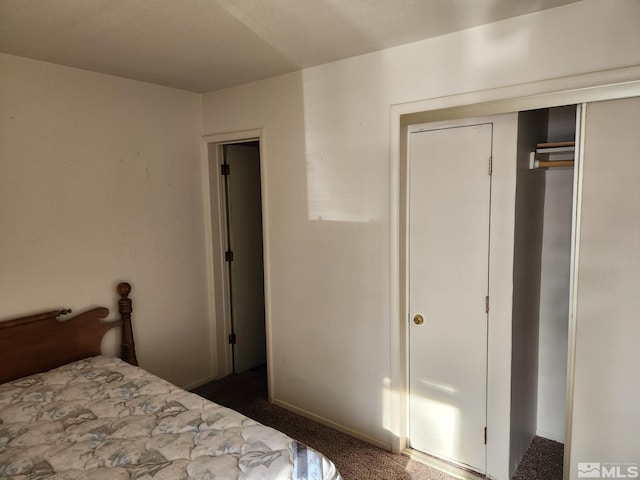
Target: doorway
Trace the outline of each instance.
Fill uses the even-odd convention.
[[[228,287],[229,339],[232,356],[232,371],[237,374],[265,364],[266,360],[265,300],[264,289],[264,266],[260,158],[260,146],[258,140],[249,142],[222,144],[222,161],[220,168],[224,193],[224,213],[226,278]]]
[[[263,133],[261,129],[203,136],[203,186],[205,194],[205,238],[207,245],[207,269],[211,321],[213,380],[260,365],[268,367],[269,349],[268,343],[269,335],[268,231],[265,163],[263,147]],[[267,382],[272,377],[267,370]]]

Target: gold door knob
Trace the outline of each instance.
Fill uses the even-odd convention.
[[[422,325],[424,322],[424,318],[419,314],[418,314],[414,316],[413,321],[416,325]]]

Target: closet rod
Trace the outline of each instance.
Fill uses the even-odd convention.
[[[536,160],[536,168],[543,168],[564,167],[574,167],[574,160]]]
[[[537,148],[553,148],[570,147],[574,147],[575,145],[575,141],[568,141],[564,142],[557,142],[539,143],[537,144]]]

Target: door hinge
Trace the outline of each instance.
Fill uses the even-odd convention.
[[[487,427],[484,427],[484,443],[486,446],[487,442]]]
[[[234,345],[236,344],[236,335],[235,333],[233,333],[228,336],[229,344]]]
[[[492,173],[492,156],[490,156],[489,159],[488,173],[491,177]]]
[[[225,254],[225,261],[230,262],[232,262],[234,258],[233,252],[231,251],[226,251]]]
[[[228,164],[221,164],[221,175],[226,176],[228,176],[230,173],[230,165]]]
[[[485,313],[489,314],[489,296],[486,296],[485,299]]]

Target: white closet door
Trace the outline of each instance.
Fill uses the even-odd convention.
[[[484,429],[486,425],[487,327],[486,298],[488,291],[488,270],[490,187],[489,163],[492,147],[492,124],[475,125],[418,132],[410,134],[409,185],[409,363],[409,444],[414,449],[471,467],[478,472],[485,472]],[[419,325],[414,322],[415,315],[421,315],[425,321]]]
[[[574,389],[570,455],[569,459],[570,479],[580,478],[579,472],[598,468],[601,476],[637,478],[640,465],[640,384],[638,380],[640,361],[640,97],[592,103],[586,106],[584,137],[578,259]]]

